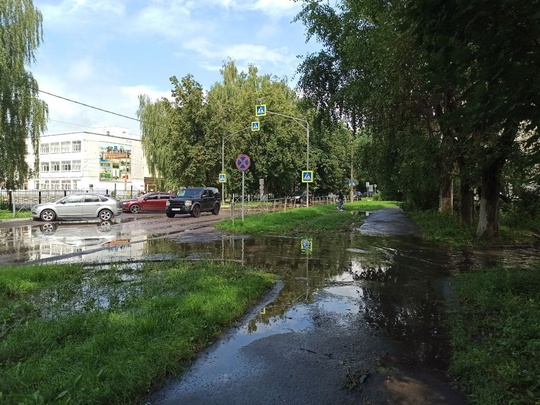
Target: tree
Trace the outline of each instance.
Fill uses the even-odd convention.
[[[477,173],[480,192],[480,211],[476,236],[488,238],[497,234],[498,226],[499,204],[504,168],[520,140],[519,133],[530,133],[526,142],[538,149],[538,130],[540,120],[537,110],[540,100],[540,79],[537,73],[540,66],[540,0],[502,0],[495,2],[484,0],[472,0],[466,3],[454,0],[412,0],[406,2],[405,19],[425,56],[426,71],[430,73],[430,84],[438,88],[449,84],[459,92],[461,102],[452,109],[447,111],[442,120],[444,127],[451,128],[463,148],[460,153],[463,163],[463,169]]]
[[[0,185],[3,181],[6,188],[21,187],[32,172],[26,161],[28,150],[26,140],[30,137],[30,143],[34,151],[39,151],[39,136],[45,131],[48,117],[48,106],[38,98],[38,84],[30,72],[26,71],[26,66],[35,61],[35,52],[42,39],[42,15],[33,5],[32,0],[1,0],[0,5]],[[38,154],[37,152],[33,170],[37,172],[39,168]]]
[[[400,23],[400,8],[392,2],[355,1],[343,0],[333,7],[326,3],[315,1],[306,1],[302,11],[297,18],[307,26],[308,36],[315,36],[323,45],[323,50],[316,54],[309,55],[299,67],[301,75],[299,82],[302,91],[326,118],[322,117],[318,120],[325,125],[335,125],[335,121],[344,121],[356,136],[369,136],[369,142],[354,142],[362,148],[356,151],[357,172],[367,176],[366,180],[376,183],[393,195],[399,195],[407,200],[421,206],[434,205],[432,187],[438,187],[439,177],[448,178],[450,173],[441,156],[433,141],[439,138],[438,123],[434,118],[432,97],[423,85],[420,73],[421,60],[408,36],[397,29]],[[430,153],[424,157],[419,151]],[[423,179],[423,184],[418,182],[419,177]]]

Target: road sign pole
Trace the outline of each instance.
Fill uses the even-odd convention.
[[[245,171],[242,171],[242,224],[244,221],[244,194],[245,176]]]

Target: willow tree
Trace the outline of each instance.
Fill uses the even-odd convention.
[[[1,0],[0,5],[0,183],[4,183],[5,188],[13,188],[20,187],[31,174],[32,170],[25,159],[28,153],[27,141],[28,137],[33,150],[38,151],[40,135],[45,131],[48,114],[48,106],[38,98],[38,85],[31,73],[26,70],[29,65],[35,61],[35,52],[42,39],[42,16],[31,0]],[[34,171],[38,171],[38,152],[34,164]]]

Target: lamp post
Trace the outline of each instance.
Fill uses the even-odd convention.
[[[224,173],[225,172],[224,155],[225,145],[225,141],[229,139],[233,136],[238,134],[246,130],[252,128],[249,126],[238,131],[228,135],[229,136],[222,136],[222,171],[220,172]],[[222,183],[222,191],[221,202],[223,205],[224,199],[224,183]]]
[[[291,119],[297,122],[305,124],[306,132],[306,143],[307,141],[306,150],[306,171],[310,170],[309,169],[309,124],[307,120],[296,117],[283,114],[269,111],[265,112],[268,114],[280,116],[282,117]],[[309,207],[309,184],[310,183],[306,182],[306,207]]]

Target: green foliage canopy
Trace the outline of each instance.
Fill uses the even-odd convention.
[[[34,6],[32,0],[1,0],[0,5],[0,182],[7,188],[21,187],[32,172],[26,161],[27,151],[27,137],[35,151],[39,150],[39,138],[46,128],[46,123],[48,115],[48,106],[38,98],[38,84],[31,74],[25,68],[35,60],[35,52],[42,39],[42,15]],[[35,160],[33,170],[38,171],[38,153]]]

